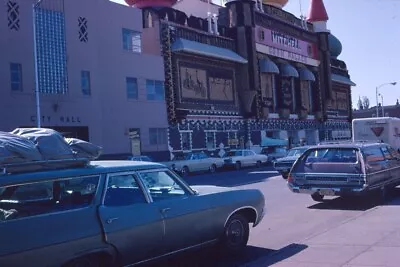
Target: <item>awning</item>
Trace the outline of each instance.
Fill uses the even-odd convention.
[[[195,54],[208,57],[212,57],[220,59],[244,64],[248,62],[248,61],[236,53],[228,49],[218,47],[189,40],[181,38],[178,38],[172,45],[172,52],[183,52]]]
[[[281,139],[276,139],[267,137],[263,137],[261,142],[261,146],[263,147],[272,146],[287,146],[289,141]]]
[[[298,70],[300,79],[304,81],[310,81],[315,82],[316,80],[315,76],[309,69],[305,68],[301,68]]]
[[[335,74],[332,73],[331,76],[332,81],[343,84],[352,86],[356,86],[357,85],[353,82],[347,77],[341,75]]]
[[[280,72],[281,76],[286,77],[293,77],[298,78],[299,76],[299,74],[295,67],[287,63],[281,63],[280,66]]]
[[[260,62],[260,72],[265,73],[280,74],[278,66],[272,61],[268,59],[261,59]]]

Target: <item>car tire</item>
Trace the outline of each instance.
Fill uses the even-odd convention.
[[[239,161],[238,160],[235,164],[235,168],[236,170],[240,170],[241,168],[241,162]]]
[[[249,236],[249,222],[247,218],[241,214],[238,213],[231,216],[228,220],[225,226],[223,235],[220,241],[220,248],[225,252],[234,255],[243,251],[246,247],[248,242]]]
[[[315,194],[314,192],[311,196],[311,197],[314,201],[321,202],[323,201],[324,197],[324,195],[322,195],[317,192]]]
[[[92,256],[88,256],[84,257],[81,257],[73,260],[64,266],[67,267],[100,267],[104,266],[101,262],[99,258],[100,257]]]
[[[259,168],[262,166],[262,162],[261,161],[257,161],[256,163],[256,167]]]
[[[215,173],[217,170],[217,166],[214,164],[212,164],[209,169],[211,173]]]
[[[282,173],[282,175],[283,179],[287,180],[288,176],[288,173]]]
[[[190,171],[188,167],[186,166],[184,166],[181,171],[181,173],[182,177],[186,177],[189,176]]]

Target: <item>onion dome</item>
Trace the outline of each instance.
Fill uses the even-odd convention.
[[[331,57],[336,58],[341,54],[342,50],[342,45],[340,41],[337,37],[332,34],[329,34],[328,37],[329,46],[330,50]]]
[[[282,8],[287,4],[289,0],[263,0],[263,4],[270,5],[280,8]]]
[[[324,5],[323,0],[311,0],[310,9],[309,7],[309,12],[307,20],[309,22],[327,22],[329,19],[327,12]]]
[[[130,6],[134,6],[137,8],[156,7],[171,7],[178,1],[176,0],[125,0],[125,3]]]

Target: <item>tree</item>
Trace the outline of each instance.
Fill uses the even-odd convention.
[[[363,109],[363,103],[361,99],[361,97],[359,97],[357,104],[358,109],[361,110]]]
[[[370,102],[368,97],[364,96],[363,95],[362,102],[363,109],[368,109],[370,105]]]

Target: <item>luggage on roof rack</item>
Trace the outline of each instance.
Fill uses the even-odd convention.
[[[59,133],[51,129],[41,128],[16,128],[12,133],[4,132],[0,132],[0,171],[4,174],[58,169],[80,167],[87,165],[89,161],[98,158],[102,152],[102,148],[88,142],[78,139],[66,139]]]

